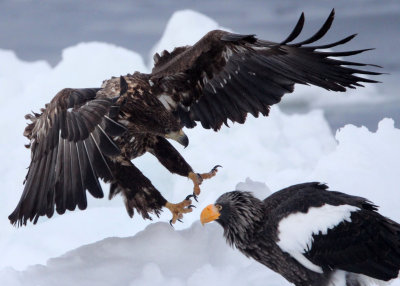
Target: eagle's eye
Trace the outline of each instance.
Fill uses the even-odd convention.
[[[218,211],[221,211],[222,210],[222,206],[218,204],[217,203],[216,207]]]

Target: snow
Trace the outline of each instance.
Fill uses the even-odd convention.
[[[267,280],[272,280],[271,285],[281,285],[285,281],[276,274],[269,271],[264,271],[265,267],[247,259],[241,254],[228,247],[222,235],[223,231],[216,223],[206,228],[196,222],[190,228],[180,231],[175,231],[166,223],[159,222],[150,225],[143,231],[132,237],[125,238],[111,237],[90,245],[83,246],[60,257],[49,260],[47,266],[30,266],[25,272],[19,272],[9,268],[0,272],[0,285],[39,285],[44,286],[57,285],[61,286],[74,285],[97,286],[130,285],[188,285],[199,286],[209,282],[225,285],[236,283],[251,285],[259,285]],[[258,273],[252,274],[255,269]],[[157,251],[153,250],[157,245]]]
[[[2,190],[0,217],[0,285],[142,285],[198,285],[210,282],[226,285],[266,285],[289,285],[283,278],[227,246],[222,236],[222,229],[216,224],[209,224],[202,228],[198,221],[201,210],[225,192],[233,190],[238,182],[251,178],[236,188],[255,191],[258,198],[264,198],[274,191],[298,183],[310,181],[327,182],[331,189],[365,197],[381,206],[380,213],[400,222],[399,211],[400,131],[391,119],[382,119],[375,134],[363,127],[345,126],[333,136],[321,110],[314,110],[306,114],[285,115],[277,107],[273,107],[269,117],[255,119],[250,115],[245,125],[233,124],[217,133],[199,128],[184,131],[190,139],[190,144],[186,149],[172,142],[197,172],[206,172],[219,163],[223,167],[214,178],[203,182],[197,209],[184,217],[184,224],[177,223],[174,230],[168,224],[171,215],[167,211],[152,221],[145,221],[136,214],[132,220],[127,215],[120,196],[111,201],[90,199],[88,210],[70,212],[49,219],[41,218],[37,224],[17,229],[10,225],[7,218],[19,200],[30,154],[23,146],[28,141],[21,135],[26,123],[23,116],[32,110],[37,111],[63,87],[96,87],[109,77],[139,71],[148,71],[142,58],[135,52],[104,43],[82,43],[64,50],[62,61],[53,68],[45,62],[25,62],[18,59],[13,52],[0,50],[0,60],[4,69],[0,69],[0,113],[2,117],[0,128],[3,132],[0,141]],[[219,26],[212,20],[193,11],[176,12],[167,26],[166,32],[154,50],[171,49],[180,38],[193,42],[205,32]],[[193,184],[185,178],[171,174],[152,156],[147,154],[133,161],[170,202],[179,202],[192,192]],[[323,90],[306,87],[296,87],[297,96],[312,97],[343,104],[362,98],[373,98],[376,89],[372,86],[364,89],[358,89],[349,95],[325,95]],[[179,21],[185,24],[177,30]],[[391,285],[400,285],[399,279]],[[107,194],[109,186],[103,185]]]
[[[261,200],[263,200],[272,193],[271,192],[271,191],[265,183],[254,181],[249,178],[245,178],[245,182],[240,182],[236,185],[235,190],[248,192],[252,192],[253,195],[257,198]]]
[[[281,220],[278,225],[278,245],[283,251],[288,253],[304,266],[311,270],[319,273],[323,273],[322,269],[307,259],[303,254],[308,249],[312,249],[313,235],[321,233],[323,235],[327,234],[328,229],[332,229],[343,221],[351,222],[351,212],[359,211],[359,208],[351,205],[342,205],[334,206],[329,204],[325,204],[320,207],[312,207],[308,209],[307,213],[297,212],[298,213],[293,213]]]

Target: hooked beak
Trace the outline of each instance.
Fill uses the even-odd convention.
[[[176,141],[182,145],[186,148],[187,147],[189,143],[189,139],[188,138],[182,130],[178,130],[180,131],[172,132],[171,132],[165,135],[165,137]]]
[[[206,207],[205,207],[201,213],[200,218],[200,220],[203,226],[206,223],[208,223],[215,220],[219,218],[220,214],[218,210],[215,205],[211,204]]]

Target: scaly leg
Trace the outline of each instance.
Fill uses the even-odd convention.
[[[189,199],[190,197],[189,195],[186,199],[179,203],[175,204],[174,204],[167,202],[165,205],[165,207],[169,209],[171,212],[173,216],[171,220],[170,221],[171,227],[178,219],[180,222],[183,217],[183,214],[187,213],[192,212],[192,207],[194,207],[195,206],[191,205],[192,201]]]
[[[192,172],[189,173],[188,178],[192,180],[194,185],[193,194],[194,199],[197,201],[197,197],[200,193],[200,186],[204,179],[209,179],[215,176],[218,171],[218,167],[223,167],[219,165],[215,165],[210,172],[201,174]]]
[[[149,147],[148,151],[157,157],[157,158],[171,173],[175,173],[180,175],[185,176],[192,180],[194,184],[193,195],[194,198],[197,202],[197,197],[200,193],[200,186],[203,180],[211,178],[216,175],[218,167],[222,167],[219,165],[215,166],[210,172],[201,174],[197,173],[194,173],[191,167],[184,159],[181,155],[165,138],[158,136],[152,146],[147,146]]]

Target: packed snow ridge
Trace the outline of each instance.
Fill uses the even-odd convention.
[[[23,146],[28,141],[21,135],[26,123],[23,117],[32,110],[37,111],[63,87],[99,87],[104,79],[136,71],[148,71],[144,61],[137,53],[105,43],[82,43],[64,50],[61,62],[53,68],[45,62],[24,62],[18,59],[13,52],[0,50],[0,61],[5,68],[0,69],[1,130],[7,135],[0,138],[2,163],[0,167],[3,187],[0,214],[0,285],[14,286],[25,285],[203,285],[207,282],[222,285],[289,285],[283,278],[227,246],[222,236],[222,230],[216,223],[201,227],[198,221],[201,209],[225,192],[237,189],[254,191],[259,198],[265,198],[269,193],[296,183],[315,181],[327,182],[331,189],[366,197],[381,207],[381,213],[400,222],[399,212],[400,130],[395,128],[392,119],[382,119],[375,134],[363,127],[345,126],[333,135],[321,111],[317,110],[301,115],[286,115],[274,106],[269,117],[254,119],[250,115],[245,125],[235,124],[217,133],[199,128],[186,131],[191,143],[185,150],[175,145],[197,172],[207,171],[216,164],[224,166],[213,180],[204,182],[197,209],[184,217],[184,223],[175,225],[175,230],[168,225],[170,214],[165,212],[153,221],[145,221],[136,215],[133,220],[127,216],[121,200],[117,197],[111,201],[90,199],[88,210],[69,212],[49,220],[41,219],[37,225],[16,229],[9,224],[7,217],[16,205],[22,190],[22,184],[31,155]],[[193,11],[175,12],[167,26],[165,33],[152,52],[179,45],[192,44],[211,29],[220,28],[216,22]],[[163,194],[172,202],[180,201],[192,190],[192,184],[184,178],[172,175],[149,154],[133,161]],[[331,104],[335,101],[344,104],[362,99],[374,100],[376,91],[372,85],[348,94],[328,94],[319,88],[296,87],[295,94],[285,96],[294,100],[315,98],[321,103]],[[400,285],[399,279],[391,285]]]

